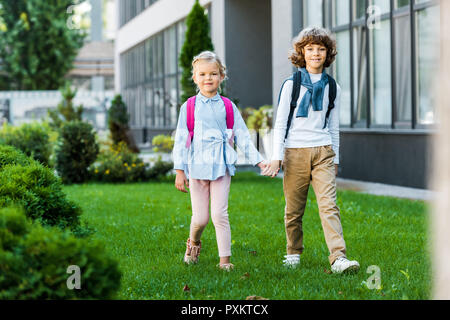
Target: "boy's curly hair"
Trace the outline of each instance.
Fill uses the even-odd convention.
[[[334,61],[337,54],[336,43],[330,32],[323,28],[315,27],[310,27],[301,31],[298,36],[295,37],[292,42],[293,48],[289,53],[288,57],[291,61],[294,66],[301,68],[306,68],[306,63],[303,50],[306,45],[311,44],[317,44],[325,46],[327,49],[327,56],[324,65],[325,68],[329,67]]]

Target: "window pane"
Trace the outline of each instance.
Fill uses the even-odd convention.
[[[380,13],[386,13],[390,11],[390,0],[372,0],[373,5],[378,7],[380,11]]]
[[[357,19],[363,18],[365,17],[366,9],[365,4],[365,0],[353,0],[355,1],[354,6],[354,11],[355,13],[354,18]]]
[[[439,40],[440,18],[439,6],[435,6],[419,11],[417,15],[418,45],[418,109],[417,122],[423,124],[429,124],[434,123],[434,109],[436,93],[431,89],[434,88],[433,83],[436,79],[436,75],[439,71],[438,66],[438,62],[440,58],[439,50],[440,46]]]
[[[354,114],[356,123],[364,121],[367,119],[367,83],[366,70],[367,72],[366,63],[366,36],[365,27],[358,27],[353,29],[354,45],[354,63],[353,61],[354,69]]]
[[[340,85],[341,89],[340,108],[340,123],[343,125],[350,125],[351,121],[350,119],[351,115],[350,107],[351,103],[350,95],[351,95],[349,59],[350,55],[350,42],[349,31],[342,32],[338,32],[336,35],[337,47],[339,53],[336,57],[336,82]]]
[[[172,74],[176,73],[177,69],[177,61],[176,54],[177,56],[176,47],[176,32],[175,27],[170,28],[164,32],[165,56],[165,74]]]
[[[323,5],[322,7],[323,0],[309,0],[304,2],[306,9],[305,7],[306,17],[306,26],[315,26],[322,27],[323,25],[322,13],[323,11]]]
[[[403,7],[405,6],[409,6],[410,4],[410,0],[397,0],[395,1],[396,7],[397,8]]]
[[[380,22],[380,29],[373,29],[373,64],[371,67],[373,71],[373,104],[371,110],[371,122],[376,125],[390,125],[392,117],[391,88],[391,61],[390,30],[390,23],[389,19],[384,21]]]
[[[406,121],[410,122],[412,118],[411,113],[412,98],[411,89],[411,39],[410,18],[408,14],[407,16],[400,17],[395,19],[395,44],[396,74],[396,92],[395,94],[397,106],[397,121]]]
[[[336,0],[332,2],[333,4],[333,8],[334,16],[333,20],[335,25],[337,26],[349,23],[350,17],[349,12],[350,14],[350,0]]]

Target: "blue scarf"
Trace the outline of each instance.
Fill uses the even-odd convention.
[[[320,81],[312,84],[309,74],[305,67],[300,69],[302,78],[301,85],[307,88],[307,90],[301,101],[296,117],[308,117],[308,108],[311,103],[314,111],[322,111],[324,90],[328,82],[328,77],[324,70],[323,72]]]

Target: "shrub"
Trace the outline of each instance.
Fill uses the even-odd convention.
[[[128,147],[131,151],[135,153],[139,153],[139,148],[137,147],[129,127],[129,116],[127,112],[127,107],[122,99],[121,95],[116,95],[112,101],[111,106],[108,110],[108,127],[110,131],[112,140],[114,144],[118,144],[121,142],[125,142]]]
[[[28,124],[24,124],[18,127],[11,126],[5,123],[0,131],[0,143],[13,146],[15,147],[34,159],[47,166],[50,166],[50,158],[52,151],[52,145],[49,138],[50,129],[46,124],[36,123]]]
[[[156,135],[152,140],[152,145],[154,146],[153,151],[156,152],[163,152],[170,153],[173,149],[174,143],[174,139],[172,136],[168,135]]]
[[[147,170],[146,174],[146,178],[150,180],[160,179],[166,176],[173,168],[173,163],[171,162],[166,162],[161,160],[161,157],[158,157],[157,161]]]
[[[16,164],[24,166],[28,165],[32,163],[32,160],[29,158],[12,146],[4,145],[0,145],[0,172],[5,166],[10,165],[14,165]]]
[[[68,200],[62,190],[61,181],[54,174],[51,170],[43,166],[34,160],[32,163],[26,166],[18,165],[6,165],[0,172],[0,206],[5,206],[15,204],[21,205],[24,209],[27,216],[35,220],[39,220],[43,225],[56,226],[63,228],[69,227],[72,228],[79,226],[79,217],[81,214],[81,209],[74,203]]]
[[[97,181],[108,182],[135,182],[142,181],[146,178],[145,174],[146,170],[146,166],[136,153],[131,152],[128,148],[125,142],[121,141],[118,145],[113,145],[108,149],[102,151],[97,160],[89,169],[90,174],[93,179]]]
[[[258,109],[254,109],[248,117],[247,120],[247,125],[249,129],[252,129],[257,131],[261,129],[271,129],[272,127],[273,111],[272,106],[268,105],[264,105],[266,106],[263,106]]]
[[[103,299],[112,298],[120,286],[121,273],[117,262],[109,257],[100,243],[91,239],[78,239],[68,233],[55,228],[45,228],[37,223],[31,223],[19,208],[2,208],[0,212],[0,299]],[[80,269],[81,289],[68,289],[68,278],[72,275],[67,271],[70,265],[77,265]]]
[[[56,168],[64,184],[65,183],[78,183],[87,181],[89,176],[88,169],[91,164],[95,161],[99,151],[99,146],[96,140],[92,125],[79,121],[71,121],[63,124],[60,130],[56,150]]]
[[[69,83],[66,84],[60,91],[63,99],[58,105],[56,109],[47,111],[51,121],[50,126],[56,129],[60,128],[65,122],[72,121],[82,121],[82,114],[84,110],[82,105],[75,107],[72,100],[76,97],[77,90],[72,90]]]

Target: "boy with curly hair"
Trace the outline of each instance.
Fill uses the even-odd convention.
[[[303,30],[293,41],[293,49],[290,53],[289,58],[294,66],[300,68],[293,78],[301,79],[295,83],[301,85],[298,91],[298,98],[292,94],[295,82],[291,79],[286,80],[281,89],[274,131],[274,143],[272,161],[264,173],[272,177],[276,176],[282,163],[284,173],[283,188],[286,202],[284,219],[287,243],[287,254],[283,263],[287,266],[297,266],[300,262],[300,255],[304,251],[303,240],[302,219],[306,204],[309,185],[313,186],[319,209],[319,213],[326,241],[330,254],[328,258],[333,273],[354,272],[359,271],[359,262],[346,259],[346,249],[340,217],[340,211],[336,203],[336,178],[339,161],[339,111],[340,87],[324,70],[334,62],[336,54],[336,43],[327,30],[314,27]]]

